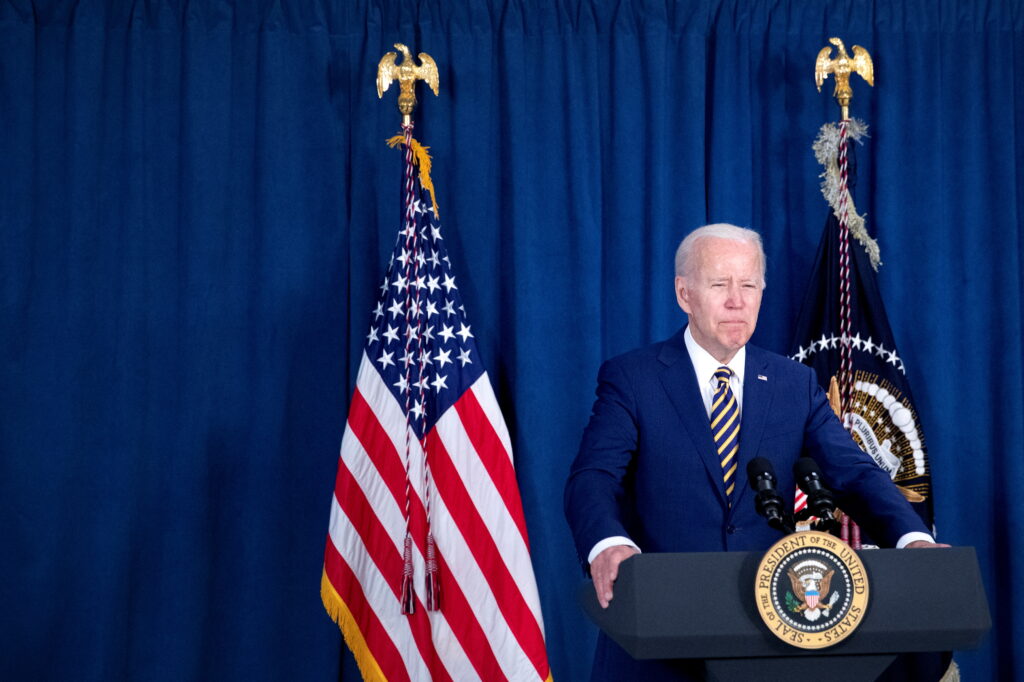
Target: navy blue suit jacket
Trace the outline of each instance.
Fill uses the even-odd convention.
[[[855,444],[832,411],[812,369],[789,359],[747,344],[734,506],[727,506],[722,472],[695,374],[681,330],[670,339],[609,360],[600,368],[596,401],[565,489],[565,510],[581,562],[587,567],[587,555],[598,541],[613,536],[628,536],[645,552],[677,552],[765,550],[782,536],[755,513],[754,494],[748,483],[745,465],[757,456],[773,462],[779,490],[790,507],[795,484],[792,467],[802,453],[814,458],[822,470],[823,482],[835,492],[838,505],[880,542],[892,547],[904,533],[928,530],[882,469]],[[601,633],[594,674],[607,679],[632,679],[639,671],[635,662]],[[653,665],[642,674],[657,678],[670,669]]]

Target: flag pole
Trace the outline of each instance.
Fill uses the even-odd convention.
[[[874,86],[874,67],[870,54],[862,46],[854,45],[852,59],[847,53],[843,41],[837,37],[831,37],[828,42],[837,48],[836,58],[831,58],[832,46],[826,46],[819,51],[815,66],[815,79],[818,92],[830,73],[834,74],[835,82],[834,96],[840,107],[838,159],[839,175],[839,206],[836,213],[839,225],[840,307],[840,366],[838,379],[839,397],[839,416],[847,431],[853,427],[850,419],[853,392],[851,315],[850,300],[850,199],[848,187],[848,172],[847,155],[850,119],[849,107],[853,94],[850,84],[850,73],[858,73],[869,85]],[[841,539],[856,549],[861,547],[859,527],[844,513],[841,524]]]
[[[429,178],[429,158],[424,147],[412,137],[413,126],[412,113],[416,105],[415,86],[417,80],[425,81],[437,97],[439,90],[439,75],[435,60],[426,53],[419,53],[420,64],[416,65],[408,46],[395,42],[394,46],[403,56],[402,63],[396,64],[397,52],[387,52],[378,63],[376,83],[379,100],[395,79],[399,82],[398,108],[402,116],[402,134],[387,141],[393,148],[399,141],[405,145],[404,206],[405,250],[410,256],[403,264],[406,299],[412,302],[405,310],[407,328],[416,330],[405,338],[405,384],[413,387],[411,368],[418,357],[419,369],[418,376],[423,377],[428,354],[423,347],[422,320],[415,312],[420,308],[419,294],[421,289],[413,284],[420,280],[421,248],[415,217],[417,202],[414,180],[414,165],[419,165],[421,185],[429,190],[437,214],[433,186]],[[414,544],[411,527],[412,453],[411,440],[416,432],[424,435],[418,437],[422,461],[426,537],[425,578],[425,604],[428,612],[440,609],[440,588],[436,547],[431,527],[431,486],[424,412],[413,409],[413,391],[408,389],[405,393],[406,434],[404,458],[405,472],[405,486],[403,564],[400,599],[403,613],[411,615],[415,612],[415,597],[412,550]],[[416,406],[426,405],[424,382],[419,380]]]
[[[508,429],[477,346],[445,243],[430,178],[431,163],[427,149],[412,137],[415,79],[426,80],[436,94],[437,70],[432,59],[422,53],[417,64],[402,44],[397,46],[406,59],[395,65],[395,52],[382,58],[376,80],[380,96],[395,79],[409,86],[400,94],[401,132],[386,141],[393,148],[404,145],[397,234],[386,265],[362,351],[339,454],[321,577],[321,597],[327,612],[338,625],[365,680],[516,679],[550,682],[542,615]]]

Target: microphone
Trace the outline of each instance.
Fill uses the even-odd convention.
[[[755,508],[758,514],[765,517],[770,526],[785,533],[794,533],[793,521],[785,511],[782,498],[776,489],[776,479],[774,469],[770,461],[762,457],[756,457],[747,464],[747,474],[752,489],[756,492],[755,503]]]
[[[817,517],[819,521],[815,526],[815,530],[835,531],[837,524],[834,514],[836,507],[832,494],[822,483],[820,470],[816,462],[811,457],[801,456],[794,466],[794,475],[800,488],[807,496],[807,510],[810,515]]]

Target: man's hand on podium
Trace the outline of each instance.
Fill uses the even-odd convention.
[[[617,577],[619,564],[630,557],[639,553],[636,548],[626,545],[615,545],[600,552],[590,565],[590,571],[598,600],[602,608],[607,608],[613,596],[613,584]]]
[[[948,544],[930,542],[923,540],[918,540],[907,544],[905,548],[948,548],[952,546]]]

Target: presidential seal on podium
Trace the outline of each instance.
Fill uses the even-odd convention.
[[[779,541],[766,552],[759,564],[755,584],[756,605],[763,622],[774,635],[790,645],[805,649],[820,649],[834,645],[849,636],[860,624],[866,612],[869,595],[869,583],[863,564],[855,551],[834,536],[822,532],[808,531],[789,535]]]

